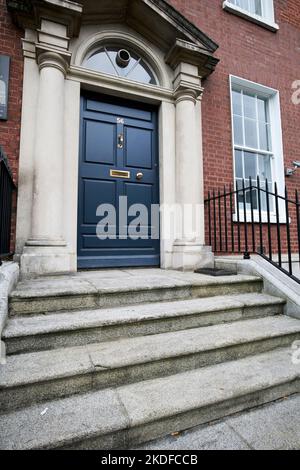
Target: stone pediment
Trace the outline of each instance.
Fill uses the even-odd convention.
[[[69,37],[78,35],[82,24],[113,24],[124,23],[142,35],[164,51],[167,61],[171,67],[175,68],[179,60],[184,60],[198,66],[200,75],[206,76],[213,71],[218,61],[213,55],[218,45],[164,0],[79,0],[75,2],[67,0],[7,0],[7,5],[18,25],[24,28],[40,28],[41,17],[64,23],[67,27]]]

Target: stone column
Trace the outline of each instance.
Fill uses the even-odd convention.
[[[64,152],[64,80],[67,65],[63,57],[53,52],[44,52],[39,56],[38,61],[40,72],[39,99],[38,100],[36,134],[34,188],[32,216],[32,237],[26,244],[42,245],[64,245],[63,236],[63,174]]]
[[[44,0],[40,2],[34,2],[34,16],[30,10],[21,6],[21,1],[12,7],[16,21],[25,31],[25,37],[23,41],[23,49],[25,58],[24,71],[24,82],[21,131],[19,193],[17,227],[17,258],[20,262],[22,276],[76,271],[76,252],[67,235],[65,218],[64,173],[68,151],[65,144],[66,124],[66,97],[68,88],[67,77],[71,60],[70,42],[73,37],[78,37],[81,25],[83,6],[77,2],[61,0]],[[75,103],[76,111],[79,103]]]
[[[213,266],[213,256],[210,248],[205,246],[204,216],[203,201],[204,197],[203,178],[203,161],[201,135],[201,101],[202,91],[200,80],[192,66],[185,66],[181,65],[177,78],[177,86],[174,96],[176,104],[176,182],[178,233],[173,249],[173,267],[177,269],[190,270],[200,267]]]
[[[69,54],[37,46],[37,61],[40,73],[38,100],[36,118],[34,157],[34,178],[32,210],[31,236],[27,241],[21,259],[21,266],[23,274],[40,274],[69,271],[69,259],[64,238],[64,226],[63,215],[64,199],[63,195],[64,149],[64,111],[65,77],[68,66]]]

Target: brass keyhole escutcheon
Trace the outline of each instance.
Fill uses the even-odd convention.
[[[144,176],[142,172],[138,172],[136,176],[137,181],[138,180],[141,180],[143,177]]]

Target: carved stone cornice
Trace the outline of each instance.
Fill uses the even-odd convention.
[[[14,22],[20,27],[24,29],[39,29],[42,19],[47,18],[53,21],[58,21],[67,27],[69,37],[78,36],[80,30],[82,13],[83,8],[81,4],[75,1],[69,0],[6,0],[8,10],[12,15]]]
[[[203,47],[200,46],[181,39],[177,39],[175,43],[168,53],[165,58],[166,63],[173,69],[175,70],[178,65],[183,62],[193,65],[198,67],[198,72],[202,79],[211,74],[214,70],[219,61],[212,53]]]

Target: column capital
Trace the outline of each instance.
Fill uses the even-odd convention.
[[[194,105],[195,103],[196,105],[197,95],[195,91],[196,90],[185,88],[187,89],[183,88],[181,89],[175,90],[174,94],[174,98],[176,103],[177,104],[182,101],[192,101]]]
[[[71,53],[66,51],[59,51],[55,49],[50,49],[37,44],[36,46],[37,62],[40,70],[46,67],[51,67],[55,68],[59,70],[66,76],[69,66],[71,58]]]
[[[201,83],[201,79],[198,74],[198,68],[194,65],[181,62],[175,69],[173,84],[174,84],[174,97],[177,102],[186,99],[195,100],[202,96],[203,90]]]
[[[197,99],[202,98],[203,91],[202,87],[197,88],[193,88],[181,85],[175,90],[173,95],[176,103],[177,104],[182,101],[192,101],[195,105],[197,100]]]

